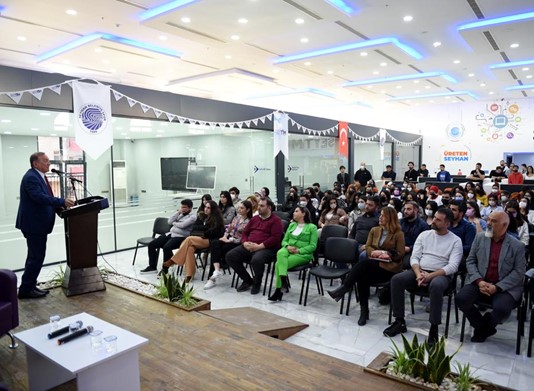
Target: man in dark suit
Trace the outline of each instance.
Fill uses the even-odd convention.
[[[345,172],[346,168],[345,166],[341,165],[339,168],[340,172],[338,174],[336,179],[340,186],[341,186],[342,192],[346,191],[350,183],[350,181],[349,174]]]
[[[50,161],[46,154],[42,152],[36,152],[30,156],[30,163],[31,167],[22,178],[20,189],[20,201],[16,223],[16,228],[20,229],[26,239],[28,250],[25,266],[18,295],[20,299],[44,297],[48,292],[36,287],[37,280],[44,261],[46,250],[47,235],[52,231],[54,225],[56,208],[64,207],[68,208],[74,205],[73,200],[54,197],[50,186],[45,175],[49,171]]]
[[[489,215],[487,230],[478,234],[474,241],[466,263],[468,274],[465,285],[456,296],[456,302],[458,307],[466,316],[474,330],[471,342],[483,342],[490,336],[496,333],[496,325],[502,323],[510,314],[516,301],[521,297],[526,266],[525,259],[525,246],[518,240],[507,234],[509,218],[505,212],[497,211]],[[475,305],[476,301],[483,301],[492,305],[493,310],[482,315]]]

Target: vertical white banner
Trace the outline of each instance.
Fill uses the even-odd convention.
[[[274,157],[276,157],[280,151],[284,154],[285,158],[289,160],[288,145],[288,115],[284,113],[275,112],[274,115],[273,126],[274,140],[273,144],[274,148]]]
[[[113,143],[111,108],[110,87],[99,84],[92,84],[74,81],[72,84],[76,142],[91,158],[96,159],[110,147]]]
[[[380,154],[380,160],[384,161],[384,148],[386,140],[386,130],[384,129],[380,129],[379,132],[379,136]]]

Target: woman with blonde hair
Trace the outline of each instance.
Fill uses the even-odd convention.
[[[360,301],[360,317],[357,323],[361,326],[365,325],[369,317],[369,308],[368,303],[371,285],[388,281],[397,273],[402,272],[402,263],[405,252],[405,243],[404,234],[401,229],[395,209],[387,207],[382,209],[379,219],[379,226],[372,228],[367,239],[366,247],[367,259],[362,259],[354,265],[350,272],[344,280],[342,285],[336,289],[327,293],[338,302],[356,283]]]
[[[172,258],[163,263],[163,270],[164,274],[174,264],[181,266],[185,264],[185,283],[190,282],[193,278],[196,272],[195,250],[208,249],[211,241],[218,239],[223,235],[225,228],[222,214],[216,202],[210,199],[204,206],[204,213],[198,215],[196,222],[194,223],[191,235],[184,240],[177,251]]]
[[[259,214],[258,211],[258,199],[255,195],[251,195],[246,198],[247,202],[248,200],[252,205],[252,212],[253,216],[255,216]]]

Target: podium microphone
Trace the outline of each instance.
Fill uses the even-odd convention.
[[[66,176],[66,178],[72,181],[78,182],[79,183],[83,183],[82,181],[78,179],[73,177],[67,173],[63,172],[54,168],[50,170],[50,171],[58,175],[62,175]]]
[[[65,175],[66,173],[61,171],[54,168],[50,170],[52,171],[50,172],[52,172],[58,175]]]
[[[61,345],[68,342],[87,334],[91,333],[94,330],[93,326],[88,326],[85,328],[77,331],[57,340],[57,345]]]
[[[51,339],[55,338],[61,335],[65,334],[69,332],[69,326],[66,326],[66,327],[59,329],[48,334],[48,338]],[[82,327],[83,323],[82,321],[78,321],[74,323],[77,323],[78,325],[78,329],[80,329]]]

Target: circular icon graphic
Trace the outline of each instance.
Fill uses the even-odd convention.
[[[107,123],[106,113],[102,107],[96,104],[86,104],[80,108],[78,115],[78,119],[83,127],[88,133],[93,134],[98,134],[105,130]]]
[[[463,136],[465,132],[465,129],[462,124],[451,124],[447,126],[446,131],[447,137],[448,137],[450,141],[459,141]]]
[[[516,117],[515,120],[515,122],[521,122],[521,117]]]
[[[504,115],[496,115],[494,119],[493,120],[493,124],[496,128],[501,129],[507,126],[508,124],[508,118]]]
[[[515,104],[511,104],[513,105],[510,105],[508,109],[510,113],[514,114],[518,112],[519,110],[519,106]]]
[[[506,135],[507,138],[510,139],[514,138],[514,134],[512,132],[508,132]]]
[[[497,104],[493,104],[490,106],[490,110],[495,112],[496,111],[497,111],[499,107]]]
[[[487,131],[487,129],[486,128],[482,128],[481,131],[481,133],[486,133]]]
[[[492,136],[493,139],[495,140],[499,138],[499,137],[498,133],[493,133]]]

